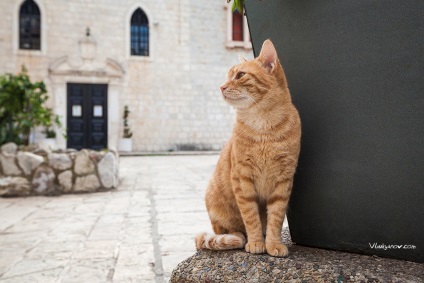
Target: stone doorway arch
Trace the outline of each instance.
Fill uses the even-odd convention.
[[[98,84],[106,84],[108,88],[107,94],[108,106],[106,110],[108,119],[107,124],[107,143],[109,148],[116,148],[118,143],[120,124],[120,97],[122,96],[123,84],[125,72],[123,67],[116,61],[110,58],[103,60],[95,60],[95,50],[96,46],[94,41],[87,40],[85,41],[80,41],[80,58],[72,59],[67,56],[60,57],[52,62],[49,67],[49,76],[54,104],[54,112],[61,117],[62,125],[67,126],[67,87],[68,83]],[[66,139],[61,135],[57,135],[57,144],[59,148],[66,148]]]

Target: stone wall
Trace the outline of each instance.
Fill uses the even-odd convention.
[[[49,104],[62,119],[62,124],[67,126],[67,83],[99,83],[108,85],[108,147],[117,147],[118,140],[122,135],[122,112],[125,105],[129,106],[130,114],[129,121],[133,134],[133,151],[160,151],[194,149],[203,150],[219,150],[231,134],[235,115],[234,109],[223,101],[219,87],[225,80],[229,68],[239,62],[239,54],[248,59],[253,58],[252,48],[227,48],[227,13],[230,6],[225,0],[214,1],[181,0],[177,1],[135,0],[112,1],[108,0],[75,0],[69,1],[35,0],[40,9],[42,24],[42,39],[41,50],[19,50],[19,8],[23,0],[0,1],[0,73],[20,71],[22,65],[26,66],[33,80],[44,80],[51,98]],[[150,53],[148,57],[130,55],[130,19],[136,8],[142,8],[148,17],[150,39]],[[91,56],[84,55],[84,43],[87,26],[90,30],[90,37],[93,43]],[[62,148],[66,147],[66,140],[58,134],[56,143]]]
[[[67,193],[83,193],[101,191],[117,188],[118,182],[118,165],[119,157],[117,152],[113,150],[105,151],[97,151],[87,150],[75,151],[71,150],[65,151],[55,152],[35,146],[19,150],[16,144],[12,143],[4,144],[0,149],[0,196],[4,197],[38,195],[55,195]]]

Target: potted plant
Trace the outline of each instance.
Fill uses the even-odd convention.
[[[269,38],[273,41],[286,74],[293,101],[299,111],[302,122],[302,146],[289,207],[288,218],[292,240],[298,244],[424,262],[423,188],[424,180],[424,152],[423,148],[424,132],[422,62],[424,39],[422,35],[422,21],[423,1],[309,1],[251,0],[244,2],[254,51],[257,55],[264,40]],[[383,243],[387,245],[399,243],[408,247],[397,249],[375,248]]]
[[[123,115],[123,138],[120,139],[118,147],[119,151],[123,151],[128,152],[132,151],[132,141],[131,136],[132,138],[132,133],[130,128],[128,124],[128,117],[130,112],[127,105],[125,105]]]
[[[56,139],[56,132],[55,128],[60,129],[62,126],[59,116],[54,114],[50,108],[48,108],[48,112],[50,114],[46,116],[50,117],[45,121],[44,128],[45,129],[41,132],[44,134],[44,139],[40,140],[40,144],[43,144],[48,146],[52,149],[56,149],[57,148]]]
[[[45,128],[42,132],[45,136],[45,138],[41,140],[40,139],[40,144],[43,144],[48,146],[52,149],[56,149],[56,132],[51,128]]]

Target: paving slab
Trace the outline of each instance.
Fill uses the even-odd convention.
[[[197,233],[211,230],[204,202],[204,193],[208,182],[219,156],[215,153],[207,155],[149,156],[126,156],[120,158],[120,185],[117,190],[90,194],[65,195],[53,197],[0,198],[0,283],[11,282],[79,282],[136,282],[157,283],[168,282],[172,271],[178,263],[195,253],[194,237]]]

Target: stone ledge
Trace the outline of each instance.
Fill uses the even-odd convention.
[[[38,195],[57,195],[67,193],[85,193],[110,190],[116,188],[118,184],[118,168],[119,156],[116,150],[102,151],[85,150],[78,151],[72,150],[52,152],[47,148],[41,148],[38,146],[32,146],[18,150],[17,144],[9,143],[0,147],[0,197],[8,197]]]
[[[288,244],[290,255],[285,258],[278,258],[265,255],[254,255],[238,250],[217,252],[213,251],[203,250],[182,262],[173,270],[170,282],[175,283],[223,282],[228,283],[250,282],[254,283],[287,282],[388,282],[423,282],[424,264],[392,259],[312,248],[296,245],[291,242],[288,229],[284,229],[283,234],[284,242]]]

